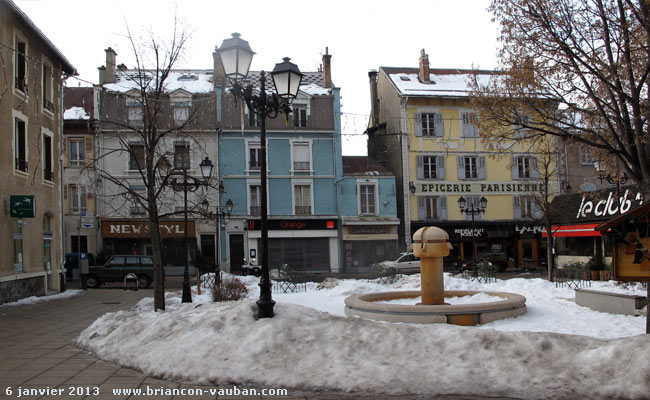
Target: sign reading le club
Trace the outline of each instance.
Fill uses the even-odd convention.
[[[115,220],[113,221],[102,221],[102,236],[105,238],[150,238],[148,221]],[[183,221],[161,221],[159,225],[159,229],[162,238],[183,238],[185,233]],[[188,221],[188,229],[187,233],[188,237],[195,237],[195,221]]]

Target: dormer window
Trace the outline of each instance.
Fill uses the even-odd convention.
[[[175,93],[170,96],[170,100],[175,126],[180,126],[188,122],[191,112],[192,102],[192,98],[190,94],[184,91],[180,91]],[[178,80],[183,80],[181,76]],[[190,78],[186,78],[185,80],[190,80]]]

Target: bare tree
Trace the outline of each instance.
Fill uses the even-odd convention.
[[[648,119],[650,112],[650,2],[644,0],[493,0],[489,8],[501,28],[500,40],[502,44],[498,57],[503,74],[494,75],[490,81],[481,81],[478,73],[473,79],[474,105],[480,112],[481,131],[493,137],[513,137],[519,129],[525,129],[535,136],[553,136],[581,143],[590,147],[596,156],[609,158],[612,169],[616,164],[639,184],[646,196],[650,198],[650,143],[648,129]]]
[[[174,67],[181,58],[190,35],[175,19],[171,39],[163,40],[152,34],[142,43],[136,42],[127,27],[127,35],[136,66],[130,70],[118,65],[119,81],[112,85],[104,85],[101,95],[99,123],[100,130],[98,155],[90,167],[102,183],[103,204],[114,215],[130,216],[129,210],[136,208],[139,214],[146,215],[152,247],[154,267],[154,310],[165,310],[164,279],[160,225],[161,219],[176,212],[174,206],[178,201],[177,195],[168,187],[177,167],[187,173],[186,164],[190,161],[174,151],[175,142],[181,140],[204,152],[207,138],[214,135],[214,123],[211,119],[214,112],[214,94],[205,93],[194,99],[180,120],[174,113],[169,87],[174,73]],[[128,158],[130,174],[127,179],[111,170],[110,163]],[[194,209],[210,190],[206,188],[188,208]],[[186,79],[194,79],[189,72]]]

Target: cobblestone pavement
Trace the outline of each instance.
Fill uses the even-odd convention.
[[[391,399],[478,399],[474,396],[453,395],[439,396],[390,396],[341,393],[289,391],[287,396],[249,396],[235,395],[235,390],[252,389],[243,385],[200,386],[159,379],[145,375],[136,370],[99,359],[93,354],[78,348],[73,342],[79,333],[104,313],[130,308],[145,296],[153,296],[152,290],[126,291],[114,288],[88,290],[85,294],[69,298],[15,306],[0,306],[0,399],[138,399],[320,399],[324,400],[347,399],[387,400]],[[115,394],[114,390],[139,389],[143,391],[150,390],[150,395],[137,395],[130,393]],[[186,393],[186,396],[175,395],[166,389],[177,389],[176,393]],[[217,393],[221,388],[222,396]],[[202,395],[195,394],[200,390]]]

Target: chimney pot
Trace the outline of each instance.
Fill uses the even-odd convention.
[[[425,49],[422,49],[420,53],[419,64],[419,77],[420,81],[425,82],[430,82],[430,66],[429,61],[428,54],[425,53]]]
[[[325,52],[322,59],[323,63],[323,75],[325,87],[330,88],[334,87],[333,86],[331,75],[331,56],[328,52],[328,47],[326,47]]]

